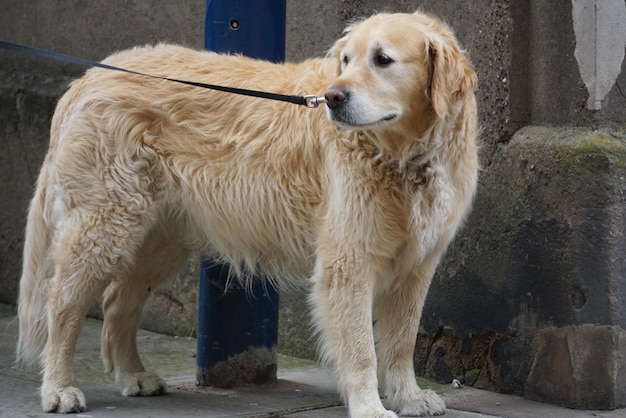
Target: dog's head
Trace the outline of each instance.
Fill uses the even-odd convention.
[[[451,110],[453,105],[465,95],[472,93],[477,84],[476,75],[450,29],[438,20],[419,12],[412,14],[379,14],[347,28],[343,37],[336,42],[329,52],[329,56],[337,61],[339,76],[325,93],[328,117],[340,126],[349,129],[391,129],[393,124],[402,129],[418,130],[431,124],[434,118],[445,118]]]

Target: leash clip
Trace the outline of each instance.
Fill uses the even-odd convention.
[[[305,102],[305,106],[308,108],[316,108],[322,103],[326,103],[326,101],[325,97],[319,97],[315,95],[306,95],[304,96]]]

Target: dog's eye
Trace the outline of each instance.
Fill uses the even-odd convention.
[[[383,53],[380,53],[376,56],[375,60],[377,65],[383,67],[385,67],[389,65],[395,61],[392,58],[387,55]]]
[[[347,65],[349,63],[349,59],[347,55],[344,55],[342,59],[343,64]]]

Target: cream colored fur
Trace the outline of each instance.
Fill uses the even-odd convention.
[[[312,280],[310,301],[321,344],[321,356],[335,365],[340,391],[353,417],[396,417],[395,413],[415,415],[443,414],[445,405],[436,393],[418,388],[413,371],[413,351],[423,305],[436,265],[470,208],[477,180],[476,76],[450,30],[431,16],[416,14],[379,14],[350,27],[325,58],[296,63],[277,64],[166,45],[133,49],[109,57],[105,63],[168,77],[289,94],[318,94],[340,90],[347,94],[344,102],[322,110],[229,94],[102,69],[92,69],[74,83],[60,101],[52,121],[50,147],[42,168],[28,218],[19,304],[20,336],[17,353],[21,362],[43,361],[42,407],[45,411],[74,412],[86,410],[85,398],[75,386],[71,364],[73,348],[89,304],[104,293],[103,358],[125,395],[162,394],[166,385],[157,375],[145,371],[137,351],[135,338],[141,310],[151,290],[180,266],[190,251],[205,250],[243,272],[257,267],[279,281]],[[379,382],[387,398],[384,407],[378,394]],[[381,54],[393,61],[382,62]]]

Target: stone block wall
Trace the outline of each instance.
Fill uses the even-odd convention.
[[[520,130],[505,144],[499,146],[481,177],[477,203],[464,231],[450,250],[435,279],[427,301],[416,357],[419,372],[441,381],[458,378],[474,385],[499,391],[519,393],[573,407],[616,407],[623,401],[624,391],[615,382],[616,365],[623,361],[617,338],[623,332],[626,309],[624,292],[626,209],[626,131],[592,131],[582,128],[561,128],[528,126]],[[581,396],[591,381],[604,396],[594,402]],[[590,375],[584,372],[593,366],[606,367],[604,379],[596,379],[601,373]],[[555,339],[564,342],[557,348],[550,346]],[[607,346],[602,341],[616,341]]]
[[[350,20],[380,11],[413,11],[419,7],[447,20],[470,55],[479,77],[478,103],[482,133],[480,185],[473,212],[440,266],[429,295],[416,348],[415,362],[418,373],[446,383],[456,377],[473,386],[525,395],[540,400],[583,408],[612,408],[626,405],[626,392],[619,384],[624,375],[624,330],[626,326],[625,206],[626,168],[626,62],[623,58],[626,33],[623,0],[422,0],[287,0],[287,58],[293,60],[324,54]],[[83,72],[82,68],[0,51],[0,179],[0,302],[15,303],[19,275],[25,215],[37,173],[47,147],[48,126],[56,101],[72,78]],[[203,46],[204,0],[184,0],[164,3],[153,0],[93,2],[62,0],[51,2],[5,1],[0,16],[0,38],[94,59],[133,45],[166,41],[198,48]],[[194,335],[197,310],[197,260],[192,259],[177,279],[156,292],[146,309],[144,327],[181,335]],[[280,350],[285,353],[314,358],[315,354],[302,292],[281,293]],[[605,62],[589,62],[590,56]]]

